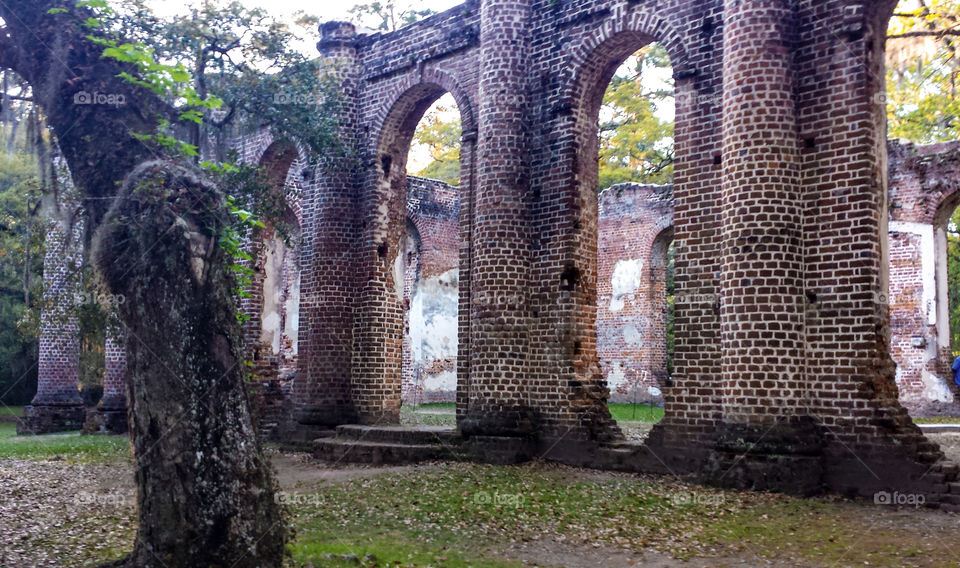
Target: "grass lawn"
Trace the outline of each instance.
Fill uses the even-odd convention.
[[[0,405],[0,422],[5,422],[14,423],[18,417],[22,416],[23,412],[23,407],[12,407]]]
[[[126,436],[115,436],[93,435],[83,436],[76,432],[35,436],[17,436],[15,423],[0,423],[0,459],[49,459],[58,457],[71,462],[102,463],[125,458],[129,455],[129,442]]]
[[[867,505],[791,498],[772,494],[728,492],[686,485],[662,478],[597,473],[537,463],[514,467],[467,464],[445,464],[438,467],[334,484],[307,495],[292,509],[298,536],[291,546],[295,566],[387,566],[455,568],[482,567],[518,568],[524,565],[500,553],[516,545],[554,554],[558,543],[594,553],[598,567],[606,553],[650,550],[678,559],[711,556],[741,558],[737,565],[753,565],[765,558],[780,559],[779,565],[833,566],[954,566],[958,556],[951,550],[953,521],[944,517],[937,537],[886,523],[869,523],[871,515],[886,513]]]
[[[608,405],[612,416],[617,422],[634,422],[657,423],[664,417],[664,409],[655,406],[640,404],[618,403],[612,403]]]
[[[541,565],[559,565],[570,550],[580,555],[580,565],[602,566],[606,555],[650,551],[665,559],[718,558],[718,565],[758,565],[771,558],[776,565],[839,567],[852,566],[956,566],[955,519],[934,512],[895,510],[831,500],[805,500],[770,494],[724,491],[685,484],[669,478],[598,472],[536,462],[515,467],[463,463],[428,464],[386,473],[353,473],[340,478],[332,470],[330,481],[319,486],[287,485],[285,497],[296,533],[287,566],[434,568],[518,568],[531,565],[516,558],[524,554],[535,556]],[[73,487],[58,496],[41,478],[24,479],[24,484],[13,493],[34,491],[44,506],[20,511],[19,515],[48,515],[40,520],[54,528],[31,544],[47,548],[68,567],[121,556],[134,531],[133,506],[76,506]],[[94,471],[109,478],[131,476],[126,438],[67,434],[16,438],[13,424],[0,424],[0,459],[62,459],[27,465],[27,470],[74,480],[73,472]],[[78,518],[62,526],[54,522],[62,507]],[[97,539],[76,536],[95,532]],[[28,522],[19,529],[30,534]]]
[[[430,403],[417,406],[402,406],[401,411],[401,423],[411,425],[455,425],[455,403]],[[608,405],[612,416],[617,422],[630,422],[657,423],[664,417],[664,409],[644,404],[612,403]]]
[[[960,424],[960,417],[947,417],[942,416],[938,417],[926,417],[914,418],[914,422],[918,424]]]

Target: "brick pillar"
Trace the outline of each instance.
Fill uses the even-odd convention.
[[[357,219],[355,159],[345,151],[332,151],[322,158],[312,181],[303,188],[303,247],[301,251],[302,278],[300,307],[299,368],[292,391],[297,428],[322,427],[357,421],[357,412],[352,398],[353,306],[357,291],[355,274],[356,236],[361,232]],[[338,138],[345,148],[354,147],[357,112],[355,96],[355,27],[348,23],[331,22],[321,25],[321,40],[318,45],[322,60],[322,72],[340,85],[340,96],[337,102]]]
[[[80,430],[85,420],[85,410],[79,391],[79,366],[80,334],[76,306],[79,296],[82,226],[75,225],[70,234],[56,221],[47,232],[44,265],[44,282],[46,287],[42,312],[39,345],[38,391],[30,406],[26,407],[17,428],[18,434],[38,434],[61,431]]]
[[[526,372],[530,327],[530,255],[528,186],[529,164],[524,124],[528,74],[526,35],[531,15],[530,3],[525,0],[483,0],[481,4],[481,62],[479,92],[479,128],[476,189],[474,193],[472,238],[470,375],[467,417],[460,423],[464,434],[524,434],[534,428],[536,417],[529,404],[530,380]]]
[[[84,431],[91,433],[95,432],[120,434],[128,432],[127,410],[126,367],[126,354],[124,338],[118,335],[118,330],[112,326],[108,326],[106,331],[105,350],[105,360],[104,389],[102,398],[96,409],[88,413]]]
[[[723,238],[721,326],[721,367],[723,418],[718,440],[720,450],[734,455],[806,452],[804,429],[814,430],[807,420],[796,418],[802,412],[804,351],[803,255],[798,136],[791,31],[796,28],[790,3],[784,0],[726,0],[724,20],[723,206]]]
[[[108,329],[105,344],[105,363],[104,394],[99,406],[106,410],[126,410],[126,353],[123,337],[118,337],[114,329]]]

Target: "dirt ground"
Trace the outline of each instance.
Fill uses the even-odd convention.
[[[960,433],[944,433],[940,434],[927,434],[928,438],[939,444],[947,459],[956,463],[960,463]]]

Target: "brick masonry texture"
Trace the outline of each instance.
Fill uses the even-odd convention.
[[[960,201],[958,178],[960,171],[960,144],[952,143],[920,147],[905,143],[890,142],[890,284],[889,297],[892,334],[891,353],[897,364],[896,380],[899,387],[901,403],[915,415],[959,414],[960,410],[960,391],[952,379],[952,350],[960,347],[950,345],[949,324],[949,300],[946,283],[947,273],[946,224]]]
[[[79,390],[80,327],[77,308],[83,299],[80,292],[83,224],[67,213],[77,206],[68,175],[61,178],[61,200],[53,211],[48,211],[48,226],[45,243],[43,304],[41,308],[41,333],[39,339],[38,378],[38,390],[30,405],[25,408],[23,417],[18,421],[17,430],[19,434],[39,434],[67,430],[79,430],[84,423],[86,414]]]
[[[662,389],[670,385],[667,370],[667,333],[666,290],[667,250],[673,239],[673,212],[672,187],[627,184],[609,188],[599,195],[597,311],[597,356],[613,402],[663,403]]]

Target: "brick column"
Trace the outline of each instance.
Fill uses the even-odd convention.
[[[105,350],[105,360],[104,389],[102,398],[96,409],[88,413],[84,431],[91,433],[95,432],[121,434],[128,432],[127,407],[126,370],[126,354],[124,337],[118,336],[118,330],[109,325],[106,331]]]
[[[338,139],[345,149],[323,156],[312,181],[303,188],[303,247],[301,251],[302,276],[300,302],[299,368],[292,390],[298,431],[357,421],[357,414],[352,395],[353,307],[357,291],[355,272],[356,238],[361,232],[357,219],[355,159],[347,153],[354,146],[357,115],[355,92],[356,37],[354,25],[341,22],[331,22],[321,25],[321,40],[318,46],[322,59],[322,73],[340,85],[339,97],[337,101]]]
[[[44,304],[41,315],[41,329],[39,343],[38,390],[30,406],[26,407],[17,428],[18,434],[40,434],[59,431],[80,430],[85,420],[85,410],[79,391],[79,364],[80,334],[76,306],[79,296],[82,226],[75,225],[70,234],[57,222],[47,232],[44,265]]]
[[[464,434],[520,434],[530,432],[537,421],[528,401],[529,381],[526,370],[530,329],[530,259],[528,186],[529,165],[524,125],[528,75],[526,35],[532,13],[528,0],[483,0],[481,4],[481,62],[479,92],[479,128],[476,189],[473,204],[474,223],[472,228],[473,250],[471,273],[471,316],[470,375],[467,417],[460,423]]]
[[[724,17],[723,216],[721,375],[723,386],[723,422],[719,436],[719,448],[734,455],[805,452],[804,421],[793,416],[802,414],[804,351],[804,326],[802,222],[799,163],[799,146],[791,33],[795,28],[790,2],[783,0],[726,0]]]

